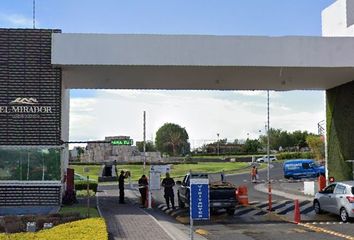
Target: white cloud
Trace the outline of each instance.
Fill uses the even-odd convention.
[[[247,96],[256,97],[254,96],[266,98],[267,96],[267,91],[259,90],[253,90],[255,91],[249,90],[243,90],[241,91],[234,91],[236,94],[244,96]],[[275,98],[279,97],[279,92],[270,91],[270,97]]]
[[[248,136],[254,139],[260,135],[259,130],[263,131],[267,116],[266,104],[263,98],[257,98],[249,100],[250,96],[234,99],[220,96],[220,92],[204,91],[176,91],[104,90],[100,90],[94,98],[71,98],[70,140],[102,139],[106,136],[113,135],[129,135],[135,140],[142,140],[143,134],[143,111],[147,111],[147,139],[152,139],[160,126],[167,122],[176,123],[186,128],[191,140],[192,146],[199,145],[208,140],[216,139],[216,134],[220,133],[220,138],[236,139],[244,139]],[[306,130],[316,132],[317,122],[325,118],[323,105],[316,107],[316,111],[303,107],[301,111],[294,110],[297,103],[284,105],[282,98],[286,97],[286,92],[284,96],[280,93],[277,98],[272,99],[271,106],[271,127],[292,131],[297,130]]]
[[[33,19],[19,14],[0,14],[0,20],[5,22],[6,25],[10,25],[8,26],[11,27],[29,28],[33,27]],[[36,21],[36,26],[38,26],[38,21]]]

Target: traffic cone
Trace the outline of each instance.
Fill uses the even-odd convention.
[[[296,223],[300,223],[301,222],[301,218],[300,211],[299,202],[297,198],[295,201],[294,219],[295,224]]]

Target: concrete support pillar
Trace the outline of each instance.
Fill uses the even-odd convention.
[[[62,105],[61,118],[61,140],[65,141],[65,142],[69,141],[69,123],[70,103],[70,90],[66,88],[66,87],[63,83],[62,86],[62,97],[61,101]],[[69,162],[69,153],[68,144],[64,144],[61,153],[61,157],[62,177],[63,177],[67,168],[68,168]]]
[[[329,177],[334,177],[336,181],[347,180],[353,180],[353,164],[347,160],[354,160],[354,81],[353,81],[346,84],[330,89],[326,91],[326,100],[327,122],[327,135],[328,167]]]

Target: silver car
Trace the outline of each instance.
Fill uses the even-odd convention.
[[[328,186],[323,190],[315,194],[315,198],[313,203],[315,212],[319,214],[325,211],[330,213],[339,214],[343,222],[347,222],[350,218],[354,218],[354,181],[349,181],[345,182],[341,182],[333,183]]]

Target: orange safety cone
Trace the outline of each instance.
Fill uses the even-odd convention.
[[[300,211],[299,202],[297,198],[295,201],[294,217],[294,221],[295,223],[299,223],[301,222],[301,218]]]

